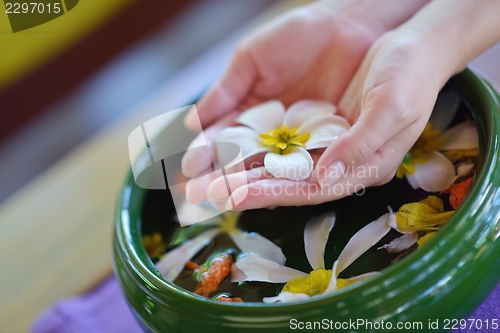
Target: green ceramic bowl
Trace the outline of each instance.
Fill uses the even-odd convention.
[[[480,161],[476,178],[465,201],[442,230],[425,245],[396,264],[383,270],[378,276],[342,290],[332,295],[315,297],[308,301],[297,303],[268,305],[261,303],[224,303],[202,298],[163,280],[141,245],[142,222],[151,206],[146,200],[148,191],[137,186],[131,173],[126,178],[118,199],[114,235],[114,255],[115,273],[130,306],[145,332],[252,332],[261,330],[279,332],[300,328],[308,322],[319,322],[323,329],[328,328],[344,331],[382,331],[391,324],[394,330],[398,322],[415,327],[414,331],[431,331],[428,323],[439,324],[439,331],[451,326],[450,319],[467,318],[491,292],[500,279],[500,165],[500,97],[491,86],[468,69],[452,79],[450,83],[461,95],[465,103],[471,110],[477,124],[480,142]],[[345,231],[335,231],[346,242],[355,230]],[[376,217],[384,213],[386,204],[371,213]],[[354,323],[361,324],[354,329]],[[377,197],[385,197],[376,192]]]

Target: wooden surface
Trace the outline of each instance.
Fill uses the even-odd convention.
[[[248,26],[243,27],[176,75],[147,100],[118,121],[75,149],[63,159],[0,205],[0,331],[12,333],[27,331],[33,319],[45,308],[59,298],[85,292],[94,286],[111,272],[111,236],[116,193],[129,167],[127,139],[130,132],[143,122],[163,113],[191,103],[220,74],[236,42],[253,26],[301,2],[287,0],[271,10]],[[495,61],[500,58],[500,46],[497,45],[473,64],[495,84],[500,85],[500,70]]]

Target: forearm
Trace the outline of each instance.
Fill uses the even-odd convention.
[[[460,72],[473,59],[482,52],[500,40],[500,0],[483,0],[479,1],[467,0],[434,0],[426,6],[411,19],[400,28],[403,29],[412,29],[421,33],[428,42],[435,47],[428,52],[435,52],[436,59],[441,62],[450,75]]]
[[[431,0],[405,0],[401,1],[387,0],[323,0],[317,2],[316,5],[335,14],[342,14],[345,18],[356,21],[358,23],[370,28],[372,33],[377,37],[387,31],[395,28],[412,17],[415,13]]]

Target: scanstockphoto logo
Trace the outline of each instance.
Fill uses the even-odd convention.
[[[128,138],[129,155],[135,182],[141,188],[156,190],[162,190],[169,189],[173,200],[179,222],[183,226],[189,225],[209,219],[222,213],[216,210],[201,209],[196,205],[189,204],[185,198],[185,186],[188,180],[182,173],[182,157],[187,153],[194,155],[198,161],[204,165],[209,165],[208,169],[198,175],[197,178],[206,177],[212,178],[225,177],[228,194],[241,185],[232,184],[225,174],[245,170],[240,146],[232,143],[206,141],[200,125],[199,130],[200,134],[195,142],[200,143],[192,147],[191,143],[197,135],[185,127],[183,121],[186,112],[192,108],[196,109],[195,104],[185,107],[167,112],[149,120],[138,126],[131,132]],[[230,196],[233,206],[239,204]],[[222,151],[225,153],[217,157],[217,151]]]
[[[78,4],[79,0],[2,0],[5,7],[5,13],[7,14],[13,33],[25,30],[45,23],[55,19],[63,15],[71,10]]]

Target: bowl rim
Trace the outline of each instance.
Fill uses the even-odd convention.
[[[165,303],[164,294],[181,302],[188,302],[192,309],[204,309],[208,302],[218,311],[229,313],[236,309],[244,308],[250,314],[262,315],[270,308],[276,309],[275,312],[283,313],[298,307],[319,306],[333,302],[341,302],[351,297],[368,296],[372,295],[371,300],[375,302],[380,286],[390,287],[392,291],[402,290],[412,283],[421,283],[442,262],[450,259],[451,255],[459,255],[461,260],[471,255],[455,251],[452,245],[465,240],[471,243],[480,241],[487,246],[495,240],[479,239],[477,232],[487,229],[486,223],[491,220],[477,222],[473,217],[479,217],[481,211],[492,201],[485,198],[496,196],[496,187],[490,185],[491,179],[499,183],[499,177],[495,178],[494,170],[499,164],[497,156],[500,149],[500,141],[494,137],[496,127],[500,134],[500,104],[498,94],[490,85],[468,68],[461,73],[450,80],[459,85],[465,85],[467,89],[457,89],[465,102],[469,104],[471,98],[475,98],[483,107],[484,114],[476,114],[477,110],[473,111],[480,140],[480,161],[475,179],[469,191],[469,195],[442,230],[419,250],[412,253],[396,264],[386,268],[379,274],[365,281],[347,287],[330,295],[319,295],[311,299],[298,302],[269,304],[255,302],[227,304],[202,297],[176,286],[173,282],[165,281],[158,272],[140,244],[140,235],[131,225],[129,212],[130,204],[129,200],[134,179],[130,169],[119,193],[116,209],[115,228],[115,250],[121,252],[139,285],[141,281],[146,283],[147,288],[142,287],[149,296],[161,303]],[[408,269],[422,271],[409,279],[404,274]],[[441,276],[437,279],[429,279],[427,285],[432,286],[440,282]],[[446,250],[447,256],[438,258],[436,252]],[[476,253],[485,250],[477,249]]]

